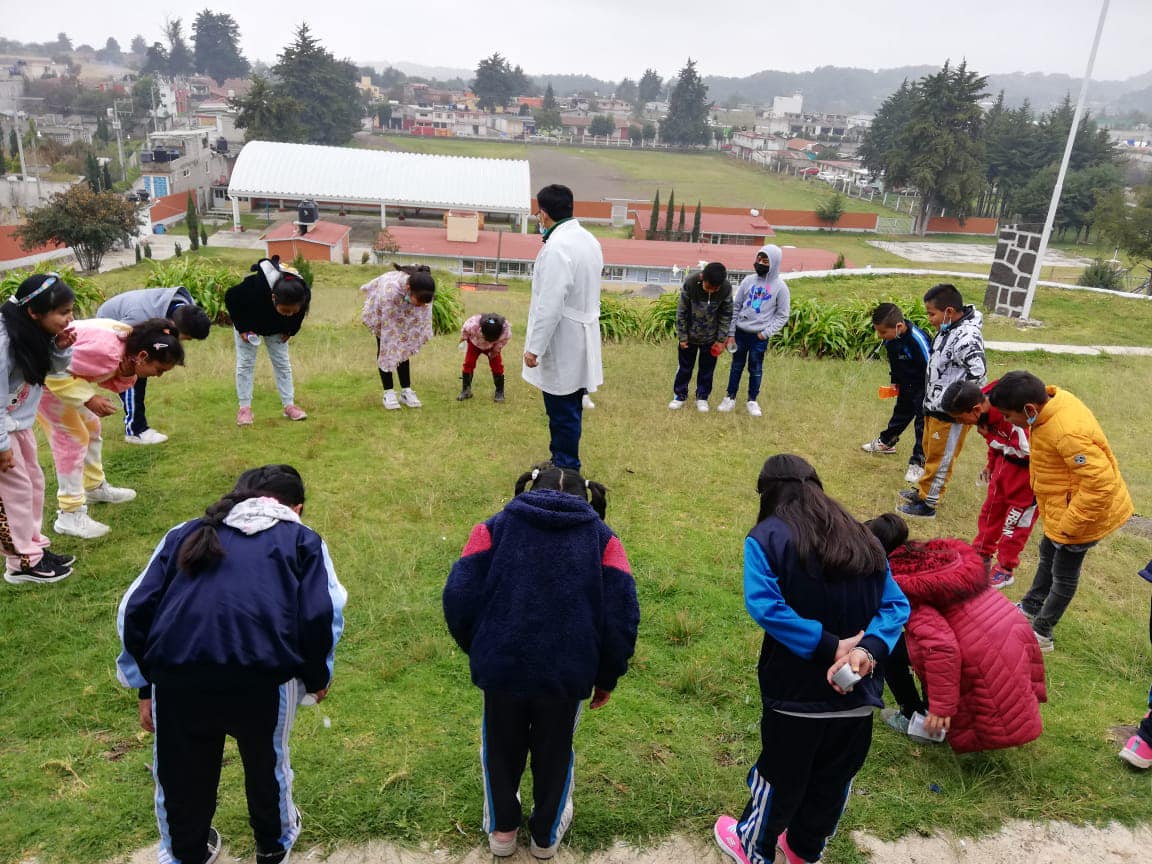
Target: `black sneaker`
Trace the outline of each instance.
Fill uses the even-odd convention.
[[[901,498],[910,503],[915,503],[921,501],[918,488],[915,487],[903,490],[898,493]]]
[[[210,827],[209,832],[207,846],[207,856],[203,864],[214,864],[219,857],[222,846],[222,840],[218,830],[214,827]]]
[[[6,570],[4,577],[5,581],[11,584],[32,583],[51,583],[60,581],[68,577],[72,571],[71,567],[62,565],[43,557],[37,564],[18,570]]]
[[[900,506],[897,508],[900,513],[917,518],[935,518],[936,514],[936,509],[930,506],[925,502],[920,499],[915,502],[910,502]]]
[[[70,555],[59,555],[53,552],[49,549],[43,549],[43,558],[55,564],[59,564],[65,567],[72,567],[75,563],[77,557]]]

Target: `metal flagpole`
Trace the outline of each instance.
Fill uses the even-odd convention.
[[[1104,0],[1102,6],[1085,74],[1082,83],[1062,161],[1060,166],[1033,269],[1021,314],[1023,319],[1029,319],[1037,284],[1039,280],[1044,257],[1046,253],[1067,170],[1076,138],[1083,115],[1087,93],[1110,1]]]

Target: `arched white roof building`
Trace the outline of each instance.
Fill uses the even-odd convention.
[[[379,204],[383,225],[387,206],[474,210],[516,216],[525,231],[532,198],[529,164],[526,160],[476,158],[261,141],[247,142],[238,156],[228,186],[235,224],[240,225],[240,199],[264,198],[311,199],[326,203]]]

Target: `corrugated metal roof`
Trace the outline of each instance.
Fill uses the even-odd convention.
[[[525,160],[486,159],[259,141],[248,142],[239,153],[229,184],[229,196],[242,197],[312,198],[325,201],[374,202],[403,206],[452,207],[482,210],[529,213],[531,198],[529,163]]]

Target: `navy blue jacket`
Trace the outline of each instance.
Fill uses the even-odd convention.
[[[889,364],[891,382],[909,390],[923,391],[926,381],[928,361],[931,350],[931,343],[925,333],[906,318],[903,322],[907,328],[904,334],[884,342]]]
[[[594,686],[611,692],[626,670],[635,647],[639,618],[635,586],[622,544],[586,501],[567,493],[543,490],[526,492],[512,499],[499,514],[475,526],[460,558],[452,568],[443,593],[444,616],[452,636],[469,657],[473,683],[481,689],[523,698],[588,698]]]
[[[828,683],[825,674],[834,661],[839,640],[866,631],[860,645],[871,653],[878,663],[882,665],[898,639],[909,614],[910,606],[887,567],[865,577],[825,579],[817,562],[802,562],[797,556],[787,523],[771,516],[754,527],[745,541],[744,579],[746,608],[753,619],[766,630],[757,671],[764,708],[803,713],[829,713],[867,706],[882,707],[882,668],[858,683],[849,694],[839,695]]]
[[[331,680],[335,646],[343,629],[343,607],[347,596],[334,571],[326,545],[318,534],[300,523],[284,521],[256,534],[248,535],[222,524],[216,530],[226,555],[220,562],[192,576],[176,564],[181,544],[201,522],[198,518],[171,529],[160,543],[142,574],[135,580],[121,601],[117,620],[123,648],[117,663],[120,682],[140,689],[156,682],[212,687],[281,682],[300,677],[309,693],[326,688]]]

